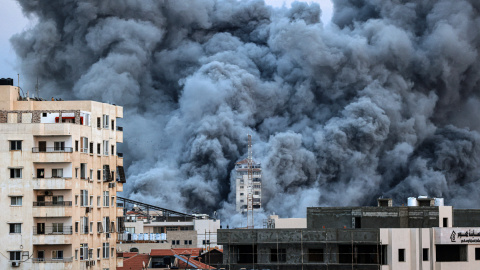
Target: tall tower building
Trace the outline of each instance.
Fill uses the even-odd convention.
[[[262,186],[262,173],[261,164],[254,161],[252,155],[250,140],[249,137],[249,147],[248,152],[249,154],[247,158],[236,163],[235,169],[236,173],[236,208],[237,212],[247,212],[248,208],[248,197],[250,191],[253,195],[252,206],[253,210],[261,208]],[[251,173],[251,187],[249,190],[249,169]]]
[[[0,248],[0,269],[116,269],[117,263],[122,266],[123,258],[116,258],[116,245],[117,233],[123,230],[123,210],[116,207],[116,193],[122,191],[125,178],[123,167],[123,155],[117,152],[117,143],[123,143],[123,129],[117,125],[117,119],[123,117],[123,107],[91,101],[35,101],[20,96],[18,87],[13,86],[13,80],[1,79],[0,84],[0,164],[3,171],[0,175],[0,204],[4,207],[0,216],[0,237],[2,244]]]

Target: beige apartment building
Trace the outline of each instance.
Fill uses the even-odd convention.
[[[123,129],[116,126],[118,118],[123,118],[123,107],[91,101],[39,101],[21,97],[19,88],[1,79],[0,86],[0,164],[3,171],[0,175],[0,202],[5,212],[0,216],[0,232],[2,245],[0,249],[0,269],[115,269],[123,264],[122,258],[116,258],[116,244],[117,234],[123,227],[123,211],[116,206],[116,193],[122,191],[125,180],[122,154],[117,152],[117,143],[123,143]]]

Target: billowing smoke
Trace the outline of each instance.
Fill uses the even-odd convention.
[[[428,0],[420,1],[336,0],[332,23],[324,26],[320,20],[321,8],[316,4],[294,3],[290,9],[269,7],[262,1],[207,0],[201,1],[146,0],[102,1],[42,1],[18,0],[25,12],[39,18],[37,26],[11,38],[31,90],[38,76],[42,95],[79,99],[92,99],[125,106],[125,142],[122,147],[126,157],[128,183],[125,187],[129,197],[175,209],[230,214],[234,208],[233,164],[246,156],[247,133],[253,134],[254,159],[262,163],[264,175],[263,205],[265,210],[285,216],[304,216],[306,206],[349,205],[371,205],[378,196],[390,196],[399,205],[409,196],[427,195],[446,198],[446,203],[458,207],[478,207],[480,187],[479,83],[480,75],[480,3],[475,0]]]

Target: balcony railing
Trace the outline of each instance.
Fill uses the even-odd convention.
[[[59,153],[63,152],[70,153],[74,152],[72,147],[41,147],[33,147],[32,150],[33,153]]]
[[[37,226],[34,226],[33,229],[33,234],[36,235],[68,235],[72,234],[72,226],[65,226],[61,227],[47,226],[44,228],[42,228],[41,227],[39,231]]]
[[[123,131],[123,127],[121,126],[117,126],[116,129],[118,131]]]
[[[51,201],[39,201],[37,202],[33,202],[33,206],[36,207],[42,207],[59,206],[63,207],[68,206],[72,206],[72,201],[59,201],[55,202]]]
[[[73,261],[73,257],[65,257],[61,258],[32,258],[32,262],[35,263],[66,263],[71,262]]]

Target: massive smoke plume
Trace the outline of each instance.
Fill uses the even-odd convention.
[[[154,203],[168,208],[211,212],[215,210],[232,211],[234,199],[233,164],[246,156],[247,133],[253,134],[254,158],[263,164],[264,179],[263,202],[265,210],[285,216],[304,216],[306,206],[349,205],[371,205],[378,196],[390,196],[399,205],[409,196],[426,195],[446,198],[447,203],[456,207],[478,207],[480,187],[479,83],[480,5],[477,0],[424,0],[420,1],[364,0],[336,0],[332,23],[324,26],[320,20],[321,8],[316,4],[294,3],[291,8],[274,9],[261,1],[208,0],[200,1],[136,0],[112,1],[41,1],[19,0],[24,12],[39,18],[34,28],[14,36],[11,40],[21,61],[22,71],[31,83],[25,87],[32,89],[38,75],[43,95],[79,99],[92,99],[125,106],[125,144],[128,184],[125,188],[131,198]]]

